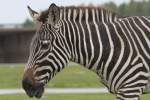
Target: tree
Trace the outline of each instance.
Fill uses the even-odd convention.
[[[126,6],[128,6],[124,3],[122,4],[118,7],[118,12],[123,15],[126,15]]]
[[[105,3],[103,6],[108,9],[112,11],[117,12],[117,8],[118,9],[116,4],[113,2],[108,2],[110,3]]]
[[[36,25],[29,19],[26,19],[24,23],[23,22],[23,27],[28,28],[32,28]]]
[[[122,4],[118,6],[114,3],[113,2],[105,3],[103,6],[106,8],[115,12],[119,12],[117,13],[127,16],[137,16],[135,15],[140,16],[150,16],[150,0],[130,0],[130,2],[128,3],[122,3]]]

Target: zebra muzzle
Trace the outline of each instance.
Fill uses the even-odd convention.
[[[44,93],[44,84],[42,83],[36,83],[34,79],[33,72],[33,70],[32,69],[28,69],[24,74],[22,82],[22,86],[28,96],[31,97],[41,98],[43,93]]]
[[[34,97],[35,96],[37,98],[41,98],[44,92],[44,85],[42,84],[33,84],[31,81],[27,79],[23,79],[22,84],[23,87],[26,93],[29,97]]]

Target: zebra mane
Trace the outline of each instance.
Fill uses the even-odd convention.
[[[99,16],[101,20],[102,14],[103,12],[103,16],[105,19],[103,20],[108,19],[110,19],[106,17],[112,16],[112,20],[117,17],[118,18],[122,18],[122,16],[118,14],[117,13],[104,8],[99,6],[96,7],[92,6],[66,6],[68,7],[61,6],[60,8],[59,6],[61,13],[64,13],[65,11],[66,17],[69,11],[70,10],[71,10],[71,14],[70,19],[73,19],[74,18],[73,11],[76,10],[76,18],[74,19],[78,20],[79,18],[80,10],[82,10],[82,20],[85,20],[86,10],[88,10],[89,19],[87,20],[91,21],[93,20],[92,15],[92,10],[97,11],[99,15]],[[46,22],[48,17],[49,11],[49,9],[47,9],[41,12],[39,17],[38,20],[42,22]],[[61,15],[64,17],[64,14]]]

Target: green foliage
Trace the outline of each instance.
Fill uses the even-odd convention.
[[[139,1],[135,0],[130,0],[130,2],[128,3],[122,3],[122,4],[117,6],[117,5],[111,2],[104,4],[105,7],[109,9],[119,13],[120,14],[128,16],[137,16],[135,15],[139,16],[143,15],[146,16],[150,16],[150,0],[139,0],[141,1],[137,0]]]
[[[115,12],[116,10],[117,12],[117,8],[118,9],[116,4],[113,2],[108,2],[110,3],[106,3],[105,6],[104,4],[105,8],[110,9],[110,10]]]
[[[28,28],[33,28],[34,27],[34,23],[30,20],[28,19],[27,18],[23,24],[23,27]]]

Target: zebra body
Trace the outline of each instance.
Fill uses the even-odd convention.
[[[89,24],[88,23],[87,21],[87,25],[83,25],[82,22],[80,23],[83,28],[84,31],[80,30],[80,33],[74,32],[76,28],[72,29],[71,25],[67,25],[66,27],[68,28],[68,32],[64,32],[67,33],[72,36],[63,36],[66,37],[70,37],[70,39],[64,39],[69,41],[65,42],[68,43],[72,43],[69,47],[68,52],[70,49],[72,56],[72,61],[82,64],[88,68],[89,69],[93,70],[101,77],[102,81],[108,88],[110,92],[117,94],[124,92],[127,92],[127,94],[124,93],[125,97],[119,97],[121,95],[118,95],[118,99],[119,98],[130,98],[130,92],[134,91],[135,93],[133,97],[138,98],[137,96],[143,92],[143,90],[148,83],[149,71],[149,66],[150,60],[149,58],[150,50],[149,46],[150,42],[149,43],[150,38],[148,34],[150,33],[150,28],[149,19],[145,17],[133,17],[129,18],[125,18],[120,21],[115,22],[111,23],[96,23],[96,21],[92,21],[94,22]],[[73,42],[77,41],[79,48],[75,46],[78,45]],[[96,29],[91,31],[91,28],[95,28]],[[75,37],[77,38],[74,40],[74,36]],[[79,37],[80,35],[80,39],[79,41]]]
[[[110,92],[116,94],[117,98],[121,100],[127,99],[139,99],[140,94],[142,94],[148,84],[148,80],[150,73],[149,67],[150,59],[150,18],[142,16],[137,18],[137,16],[133,17],[122,18],[119,20],[114,17],[115,20],[100,20],[101,17],[98,14],[96,9],[91,9],[85,8],[84,10],[80,9],[72,8],[60,8],[52,4],[48,10],[42,13],[38,20],[41,24],[35,36],[31,45],[30,56],[25,71],[25,75],[31,73],[35,73],[29,77],[31,77],[32,81],[36,81],[37,83],[41,83],[46,84],[55,74],[63,69],[70,60],[83,65],[87,68],[94,71],[102,79],[102,83],[108,88]],[[112,19],[111,17],[108,18]]]

